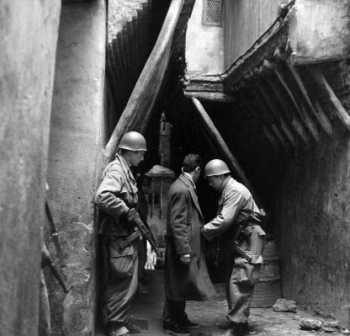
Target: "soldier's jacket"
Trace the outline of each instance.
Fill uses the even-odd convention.
[[[260,210],[256,204],[249,190],[242,184],[230,177],[229,177],[226,182],[221,193],[218,203],[218,207],[217,216],[205,225],[205,229],[203,233],[206,238],[210,239],[220,235],[224,232],[227,238],[234,238],[229,236],[234,234],[234,231],[240,223],[249,222],[251,218],[260,216]],[[266,234],[260,227],[261,235]]]
[[[131,234],[134,228],[129,226],[125,219],[124,219],[129,209],[137,206],[138,202],[138,190],[136,181],[127,163],[123,157],[117,154],[114,161],[111,162],[105,169],[103,175],[103,179],[96,193],[95,202],[102,213],[102,217],[100,221],[100,226],[99,233],[106,235],[112,235],[118,237],[125,237]]]

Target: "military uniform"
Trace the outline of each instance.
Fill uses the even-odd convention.
[[[218,203],[218,207],[217,216],[203,227],[203,234],[209,239],[220,236],[223,241],[223,246],[226,270],[226,288],[229,311],[227,316],[229,320],[234,323],[247,323],[249,314],[249,307],[255,284],[258,280],[259,276],[260,264],[262,263],[261,248],[262,243],[259,242],[265,234],[260,225],[261,218],[263,217],[250,192],[244,185],[238,182],[229,176],[224,183]],[[241,248],[245,250],[252,258],[251,263],[234,253],[233,244],[235,239],[239,240]],[[242,229],[238,237],[235,236],[239,225]]]
[[[130,304],[137,290],[138,276],[138,248],[139,240],[135,240],[122,249],[121,245],[134,231],[134,227],[127,222],[127,214],[130,208],[136,208],[138,204],[138,189],[133,175],[128,164],[122,156],[117,154],[115,158],[106,168],[103,174],[103,179],[96,193],[95,202],[101,212],[100,229],[99,231],[102,236],[104,267],[104,279],[103,316],[107,326],[115,331],[114,335],[120,335],[127,331],[125,327],[129,322],[129,314]]]

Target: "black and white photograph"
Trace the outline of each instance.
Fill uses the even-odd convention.
[[[350,336],[350,0],[0,0],[0,336]]]

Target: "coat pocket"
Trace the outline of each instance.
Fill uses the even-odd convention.
[[[134,270],[135,263],[136,259],[136,251],[133,245],[130,245],[122,249],[120,247],[120,239],[119,241],[115,241],[111,243],[110,248],[110,274],[112,278],[117,279],[122,279],[132,277]]]

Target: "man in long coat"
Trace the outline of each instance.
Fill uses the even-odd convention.
[[[203,252],[200,232],[203,224],[203,217],[197,197],[195,184],[199,178],[201,170],[200,166],[201,162],[199,155],[195,154],[188,154],[184,159],[182,169],[182,173],[169,189],[168,198],[167,223],[167,239],[165,263],[165,290],[166,298],[163,316],[163,328],[180,334],[188,333],[190,328],[199,326],[189,320],[185,312],[185,308],[186,300],[203,300],[207,299],[215,294],[215,290],[209,277]]]

